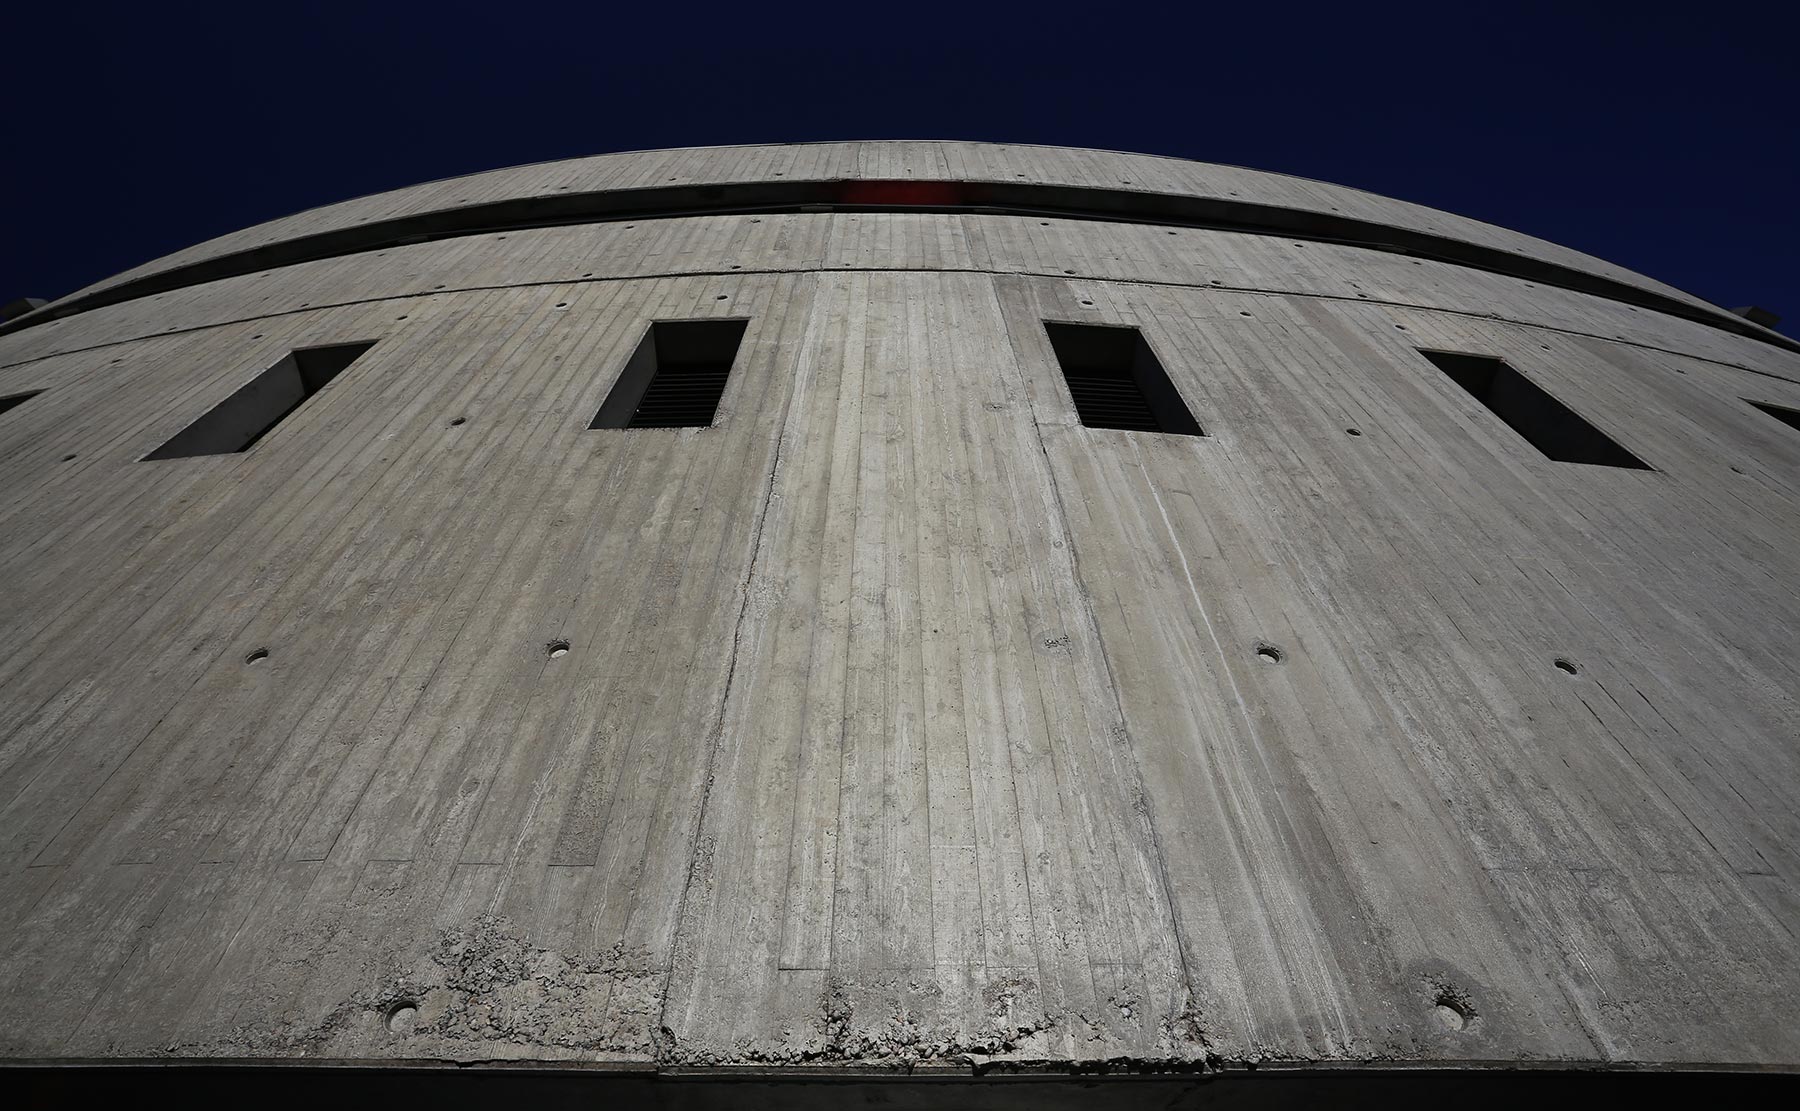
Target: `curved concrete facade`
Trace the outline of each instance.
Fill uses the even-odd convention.
[[[350,201],[245,230],[124,273],[6,326],[0,347],[0,1047],[9,1060],[541,1061],[627,1069],[1311,1068],[1331,1064],[1799,1067],[1800,691],[1800,358],[1791,342],[1651,279],[1507,230],[1341,187],[1241,169],[1106,152],[939,142],[874,142],[629,153],[503,170]],[[1160,421],[1181,406],[1199,435],[1098,426],[1089,361],[1124,336],[1138,361],[1107,380]],[[724,385],[705,427],[637,427],[653,389],[711,358]]]

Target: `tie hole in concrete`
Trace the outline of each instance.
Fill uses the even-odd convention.
[[[418,1017],[418,1003],[407,998],[390,1003],[383,1011],[383,1023],[390,1032],[397,1034],[408,1034],[415,1028]]]
[[[1479,1016],[1466,992],[1456,986],[1446,986],[1439,989],[1431,999],[1430,1014],[1433,1021],[1443,1029],[1450,1032],[1465,1032],[1478,1020]]]

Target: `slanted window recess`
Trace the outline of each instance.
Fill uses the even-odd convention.
[[[31,391],[10,396],[0,397],[0,415],[24,403],[43,391]]]
[[[624,429],[702,427],[711,426],[748,322],[742,319],[653,322],[588,428],[593,429]]]
[[[1743,399],[1748,403],[1764,413],[1795,429],[1800,431],[1800,410],[1793,409],[1748,399]],[[0,408],[4,407],[5,401],[0,399]]]
[[[1648,465],[1504,361],[1489,356],[1421,350],[1421,354],[1551,460],[1635,469],[1650,469]]]
[[[1130,327],[1073,324],[1045,321],[1045,327],[1082,424],[1087,427],[1157,432],[1193,436],[1205,436],[1140,331]]]
[[[374,340],[295,350],[242,387],[145,458],[152,460],[245,452],[374,345]]]

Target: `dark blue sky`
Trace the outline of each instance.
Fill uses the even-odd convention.
[[[57,296],[149,258],[270,217],[368,192],[505,165],[618,150],[725,143],[857,138],[953,138],[1106,147],[1241,164],[1345,183],[1492,221],[1605,257],[1727,306],[1756,302],[1785,316],[1783,330],[1800,335],[1800,71],[1795,4],[1584,5],[1566,4],[1307,4],[1011,6],[993,11],[976,4],[682,5],[413,4],[33,5],[0,22],[8,128],[0,296]]]

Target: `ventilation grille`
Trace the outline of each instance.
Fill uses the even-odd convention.
[[[730,371],[730,363],[709,362],[659,366],[625,427],[632,428],[683,427],[706,427],[712,423]]]
[[[0,413],[4,413],[20,405],[41,393],[43,391],[33,391],[4,397],[0,397]]]
[[[1155,432],[1163,430],[1137,383],[1131,376],[1095,370],[1065,369],[1065,376],[1077,412],[1084,426]]]
[[[1800,411],[1771,404],[1744,399],[1755,408],[1795,429],[1800,431]],[[4,406],[4,401],[0,401],[0,406]]]
[[[374,340],[296,350],[251,380],[144,459],[157,460],[247,451],[328,384],[348,366],[374,346]]]
[[[1421,350],[1421,354],[1548,458],[1560,461],[1634,469],[1650,469],[1648,465],[1504,361],[1489,356]]]
[[[1044,324],[1081,422],[1086,427],[1199,436],[1204,435],[1146,341],[1136,328],[1048,322]]]
[[[588,428],[628,429],[706,427],[713,422],[748,322],[741,320],[655,322],[651,325]]]

